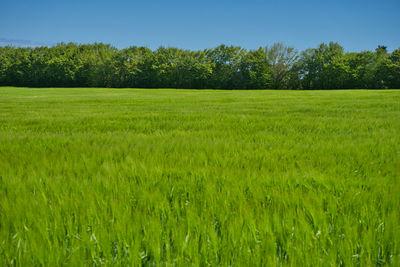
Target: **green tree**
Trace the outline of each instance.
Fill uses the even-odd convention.
[[[393,50],[392,54],[385,56],[381,56],[378,62],[376,70],[376,78],[381,89],[382,88],[400,88],[400,49],[398,49],[394,51]]]
[[[207,57],[212,63],[213,68],[212,75],[207,86],[211,88],[228,89],[235,89],[244,87],[243,82],[243,76],[241,72],[241,62],[246,53],[246,50],[240,47],[221,45],[213,49],[209,49],[205,50]]]
[[[241,72],[245,80],[244,82],[247,89],[263,89],[272,88],[272,84],[271,69],[267,59],[266,50],[260,47],[259,49],[255,50],[250,50],[244,57],[241,63]]]
[[[270,72],[272,83],[272,88],[279,89],[288,88],[289,77],[289,73],[294,65],[298,59],[298,52],[292,47],[285,46],[281,43],[276,43],[271,46],[263,48],[265,49],[266,58],[267,62],[270,67]]]
[[[343,59],[343,48],[338,44],[331,41],[328,45],[324,44],[320,44],[318,48],[314,49],[307,49],[302,53],[299,64],[299,72],[302,82],[302,88],[307,89],[338,89],[343,88],[343,79],[347,78],[349,69]]]

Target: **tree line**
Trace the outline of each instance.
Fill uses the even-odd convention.
[[[19,48],[10,46],[0,47],[0,86],[61,87],[120,87],[143,88],[189,88],[201,89],[205,88],[226,89],[317,89],[400,88],[400,48],[389,53],[385,46],[379,46],[375,51],[347,52],[337,43],[332,42],[328,44],[322,43],[318,47],[305,50],[300,52],[291,47],[278,43],[253,50],[249,50],[236,46],[221,45],[215,48],[196,51],[162,47],[154,50],[144,47],[132,47],[124,49],[118,49],[110,45],[101,43],[87,44],[62,43],[51,47]]]

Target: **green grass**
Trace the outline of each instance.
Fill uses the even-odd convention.
[[[244,91],[101,89],[55,89],[0,88],[0,265],[34,266],[81,265],[142,265],[249,266],[253,265],[334,266],[400,265],[400,91],[349,90],[343,91]]]

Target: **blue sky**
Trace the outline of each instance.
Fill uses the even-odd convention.
[[[154,49],[162,45],[191,49],[211,48],[220,44],[237,45],[251,49],[281,41],[300,50],[317,46],[321,42],[337,41],[348,51],[374,50],[379,44],[386,45],[392,50],[400,47],[400,0],[382,0],[378,1],[362,0],[349,0],[323,1],[309,0],[299,1],[223,0],[205,1],[157,0],[131,1],[115,0],[80,1],[74,0],[67,1],[50,0],[0,0],[0,45],[11,44],[24,46],[49,45],[65,42],[87,43],[100,42],[109,43],[119,48],[125,48],[133,45],[144,46]]]

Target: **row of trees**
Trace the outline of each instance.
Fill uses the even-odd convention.
[[[209,88],[232,89],[320,89],[371,88],[400,88],[400,48],[388,54],[386,47],[380,46],[374,51],[366,51],[358,53],[346,53],[339,44],[332,42],[328,44],[322,44],[315,48],[299,52],[292,48],[279,43],[254,50],[247,50],[240,47],[222,45],[215,48],[195,51],[161,47],[154,51],[144,47],[132,47],[120,50],[106,44],[79,45],[71,43],[48,47],[24,48],[0,47],[0,85],[43,87],[120,87],[155,88]]]

